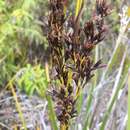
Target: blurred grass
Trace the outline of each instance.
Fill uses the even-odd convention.
[[[21,120],[23,128],[26,130],[27,130],[26,122],[25,121],[22,111],[21,106],[18,100],[17,95],[14,88],[14,83],[13,83],[15,79],[15,75],[8,83],[5,88],[6,89],[10,89],[10,90],[12,93],[15,103],[16,108],[18,112],[20,120]]]
[[[48,105],[49,113],[48,113],[51,124],[51,128],[55,130],[58,130],[57,122],[56,118],[56,114],[55,113],[53,104],[52,100],[50,96],[47,96]]]
[[[130,120],[130,101],[129,103],[130,99],[130,68],[129,68],[128,81],[128,117],[127,126],[127,130],[130,130],[130,122],[129,124]]]
[[[113,107],[116,102],[116,100],[118,96],[119,91],[121,90],[126,83],[127,76],[128,74],[128,70],[130,66],[130,61],[129,57],[127,60],[128,54],[127,49],[126,49],[128,45],[124,43],[122,42],[124,42],[122,37],[126,35],[127,34],[126,30],[127,28],[127,24],[125,25],[120,27],[119,34],[119,35],[117,39],[115,47],[110,59],[108,62],[107,68],[105,68],[105,70],[100,76],[100,81],[98,85],[97,84],[98,79],[97,78],[98,73],[96,72],[95,74],[94,83],[88,95],[87,100],[86,111],[85,115],[86,119],[83,130],[87,130],[92,128],[91,127],[93,119],[94,113],[91,113],[97,111],[95,110],[90,110],[92,109],[94,93],[96,92],[97,94],[96,98],[97,98],[96,104],[98,104],[99,100],[98,99],[98,95],[103,92],[103,83],[106,79],[107,81],[108,76],[112,74],[113,69],[117,69],[118,66],[120,66],[117,73],[116,78],[112,77],[115,79],[114,83],[113,92],[111,96],[111,98],[108,104],[108,106],[102,120],[101,124],[98,124],[102,126],[100,126],[100,130],[105,130],[106,128],[106,124],[108,121]],[[95,59],[98,57],[98,52],[96,52],[95,55],[96,58]],[[121,58],[121,57],[123,57],[122,61]],[[95,89],[95,90],[93,89],[94,87]],[[96,110],[96,107],[95,108]]]
[[[21,118],[22,125],[24,129],[25,130],[27,130],[27,128],[24,117],[22,111],[20,104],[18,100],[17,95],[15,91],[12,83],[10,82],[9,81],[9,86],[13,95],[16,105],[17,110],[19,114],[20,120]]]
[[[120,90],[125,84],[127,80],[126,81],[127,77],[127,72],[122,82],[120,82],[121,77],[124,65],[124,64],[126,57],[127,50],[126,49],[122,59],[118,72],[118,74],[117,74],[113,88],[113,91],[107,107],[107,109],[102,120],[100,130],[105,130],[105,127],[108,120],[113,107],[118,97],[118,94]]]

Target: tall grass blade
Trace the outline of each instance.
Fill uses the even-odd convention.
[[[49,116],[52,128],[52,129],[57,130],[58,130],[57,121],[56,120],[56,116],[55,112],[53,108],[54,108],[53,105],[51,97],[47,95],[48,106],[49,112]],[[47,80],[48,84],[50,82],[49,71],[49,66],[47,62],[45,64],[45,68]]]
[[[21,107],[18,101],[17,95],[13,87],[12,82],[9,82],[9,86],[13,95],[13,97],[15,101],[17,110],[18,110],[19,116],[22,122],[24,130],[27,130],[26,124],[24,118],[21,108]]]
[[[129,124],[130,120],[130,102],[129,104],[130,100],[130,67],[129,69],[128,82],[128,117],[127,126],[127,130],[130,130],[130,122]]]
[[[89,113],[91,113],[91,109],[92,105],[91,106],[93,99],[93,93],[94,89],[97,85],[98,77],[99,73],[98,75],[98,70],[95,71],[95,76],[94,76],[92,85],[93,85],[90,90],[88,97],[87,103],[86,114],[86,119],[83,130],[87,130],[87,126],[89,129],[91,126],[92,115]],[[97,44],[95,51],[95,64],[99,59],[99,47]]]
[[[55,112],[53,108],[54,108],[53,105],[52,101],[50,96],[47,96],[48,106],[49,112],[49,116],[51,124],[53,130],[58,130],[58,128],[56,118]]]
[[[78,100],[77,105],[77,109],[78,113],[80,113],[82,109],[83,97],[83,91],[81,90]]]
[[[75,16],[77,17],[82,4],[83,0],[77,0],[76,5]]]
[[[86,113],[86,118],[85,123],[83,129],[83,130],[87,130],[87,129],[89,126],[88,121],[89,123],[91,109],[92,105],[93,94],[94,86],[92,86],[92,88],[90,90],[89,94],[87,98],[87,102]]]
[[[95,64],[99,59],[99,45],[97,45],[95,49]],[[93,83],[96,88],[97,85],[98,77],[99,73],[98,75],[98,70],[96,70],[94,74],[95,74],[93,79],[94,79]]]
[[[116,42],[116,46],[115,47],[112,55],[109,61],[106,70],[105,68],[105,72],[104,72],[100,82],[101,84],[103,82],[105,78],[109,71],[110,74],[110,70],[111,71],[113,66],[115,63],[115,61],[121,49],[121,47],[124,45],[121,46],[122,41],[122,37],[124,36],[127,26],[127,23],[126,25],[122,27],[121,25],[119,32],[119,35]]]
[[[127,51],[125,51],[125,52],[122,59],[119,69],[118,73],[116,77],[115,83],[113,89],[112,95],[110,100],[108,104],[107,110],[103,118],[103,120],[101,124],[100,130],[105,130],[105,127],[108,120],[109,116],[116,101],[117,100],[119,91],[122,87],[126,81],[127,76],[127,74],[122,83],[120,82],[123,69],[125,60],[126,58]]]

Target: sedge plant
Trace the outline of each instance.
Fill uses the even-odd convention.
[[[49,46],[47,50],[50,58],[50,83],[51,89],[50,87],[49,93],[51,96],[55,105],[55,110],[57,118],[60,123],[60,130],[68,130],[69,128],[71,119],[78,115],[76,107],[77,100],[79,97],[82,90],[89,81],[94,75],[94,72],[96,69],[104,67],[100,58],[95,64],[94,62],[92,52],[96,45],[103,41],[107,30],[104,21],[105,17],[111,13],[110,5],[107,4],[105,0],[96,0],[95,8],[91,16],[91,18],[86,21],[82,27],[80,24],[80,19],[82,15],[83,8],[84,2],[80,3],[80,8],[76,10],[76,16],[67,16],[65,10],[67,10],[66,4],[64,0],[50,0],[49,6],[50,10],[48,20],[48,25],[49,29],[47,38]]]

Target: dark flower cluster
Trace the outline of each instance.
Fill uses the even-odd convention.
[[[50,27],[50,29],[49,27],[50,31],[48,35],[48,39],[50,47],[52,47],[52,51],[53,49],[54,51],[53,47],[54,48],[57,50],[58,47],[62,47],[64,45],[62,45],[63,29],[63,25],[65,21],[64,10],[64,1],[62,0],[50,0],[50,14],[49,18],[48,23]]]
[[[56,105],[56,111],[57,117],[61,124],[63,124],[67,126],[69,124],[69,120],[75,116],[77,112],[75,108],[75,104],[81,89],[82,89],[87,82],[94,76],[93,71],[98,68],[102,67],[101,62],[101,60],[97,61],[97,63],[93,63],[91,53],[95,46],[105,38],[106,26],[105,28],[104,21],[104,17],[108,15],[110,11],[109,5],[107,5],[105,0],[97,0],[96,3],[96,7],[94,12],[92,15],[91,19],[87,21],[84,25],[84,27],[81,27],[79,21],[80,21],[80,17],[82,13],[82,9],[83,5],[82,5],[78,15],[77,17],[71,16],[69,17],[71,18],[67,18],[66,19],[64,10],[65,0],[50,0],[50,11],[48,23],[49,25],[48,40],[49,44],[51,59],[52,66],[56,73],[52,80],[55,79],[59,81],[60,82],[58,86],[52,87],[50,93]],[[68,26],[66,30],[66,22]],[[68,30],[72,30],[71,32]]]
[[[53,98],[54,101],[56,101],[56,114],[59,121],[63,124],[67,124],[69,123],[69,119],[75,117],[77,114],[77,110],[76,112],[74,105],[75,107],[76,99],[75,101],[72,95],[72,88],[73,90],[72,86],[69,86],[68,90],[66,90],[67,88],[63,86],[62,87],[53,89],[51,90],[51,94]],[[68,95],[66,95],[66,92],[68,92]]]

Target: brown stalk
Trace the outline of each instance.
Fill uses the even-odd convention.
[[[71,15],[69,19],[66,18],[64,10],[64,0],[50,0],[50,12],[48,22],[49,27],[48,38],[49,47],[52,66],[51,71],[51,76],[50,82],[54,80],[54,81],[58,81],[58,84],[56,84],[50,83],[52,87],[51,86],[50,94],[55,104],[55,109],[58,121],[60,122],[60,130],[69,130],[70,120],[76,116],[77,116],[76,103],[80,93],[80,90],[87,84],[90,79],[94,76],[93,71],[99,68],[103,67],[103,65],[101,65],[101,60],[97,61],[97,63],[93,63],[92,55],[92,51],[98,43],[100,43],[103,39],[104,41],[106,29],[104,23],[104,17],[105,17],[109,14],[110,10],[108,5],[107,5],[105,0],[97,0],[96,3],[96,7],[94,13],[91,18],[85,23],[83,27],[80,26],[80,18],[82,14],[83,4],[76,18],[72,16]],[[67,31],[71,28],[72,32]],[[75,85],[73,83],[74,81]],[[67,27],[66,25],[67,22]]]

